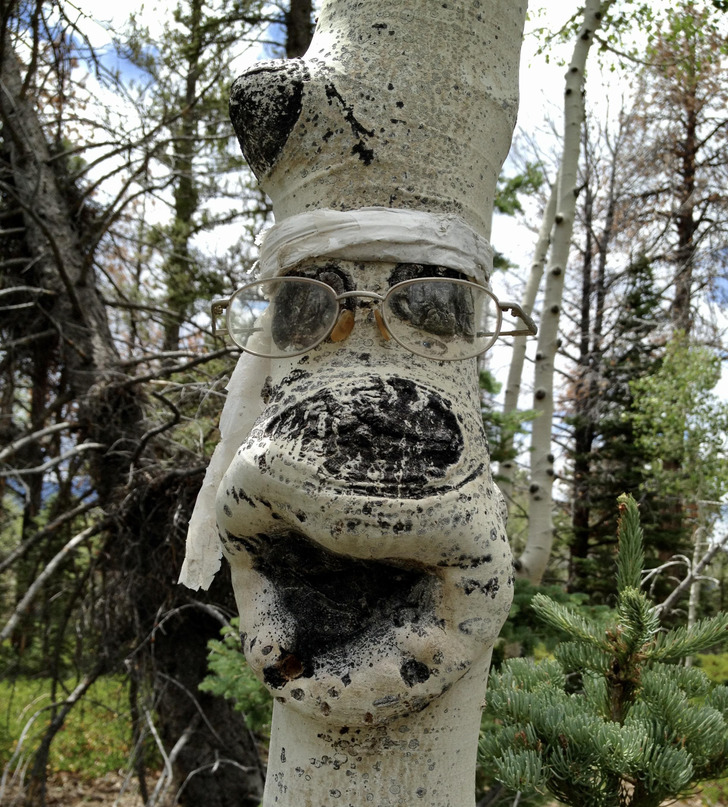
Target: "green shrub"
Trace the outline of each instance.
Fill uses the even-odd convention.
[[[231,700],[234,704],[234,708],[245,716],[248,727],[260,741],[266,742],[270,735],[270,728],[272,716],[272,699],[267,689],[258,681],[247,663],[240,647],[239,632],[239,618],[234,618],[229,627],[222,628],[220,640],[211,640],[208,644],[209,649],[208,660],[209,674],[200,684],[199,689]]]
[[[722,685],[728,685],[728,652],[723,653],[709,654],[696,654],[696,663],[701,667],[712,682]]]
[[[580,807],[656,807],[666,800],[693,792],[698,783],[728,774],[728,686],[713,686],[703,670],[679,665],[685,657],[720,643],[728,634],[728,613],[700,621],[692,628],[660,629],[659,612],[640,589],[644,554],[637,506],[630,497],[620,498],[619,546],[617,570],[617,605],[612,622],[606,626],[586,613],[576,611],[540,594],[533,597],[533,607],[542,621],[570,636],[554,650],[554,657],[537,664],[527,659],[512,659],[492,674],[487,697],[490,717],[481,739],[481,764],[512,792],[550,793],[565,804]]]

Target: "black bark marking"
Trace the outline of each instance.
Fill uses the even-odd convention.
[[[431,672],[427,665],[414,659],[410,659],[401,665],[400,674],[403,680],[408,687],[412,687],[418,683],[423,683],[429,679]]]
[[[419,569],[410,569],[379,561],[366,561],[338,555],[294,532],[260,537],[255,552],[251,553],[254,568],[274,585],[287,619],[291,620],[293,638],[289,646],[274,660],[264,668],[264,681],[277,689],[297,677],[309,677],[314,673],[318,657],[333,650],[343,665],[351,657],[347,645],[363,639],[376,641],[395,624],[430,624],[434,618],[434,587],[438,584],[436,578]],[[345,686],[351,681],[346,673],[341,680]]]
[[[467,555],[461,555],[455,559],[449,559],[441,561],[437,564],[438,567],[468,569],[476,568],[486,563],[492,562],[492,555],[488,554],[489,555],[474,557]]]
[[[371,164],[374,158],[374,151],[371,149],[366,147],[363,142],[360,141],[352,147],[352,154],[356,154],[363,163],[367,166]]]
[[[472,618],[459,623],[458,627],[459,631],[466,635],[472,635],[474,627],[476,629],[478,624],[482,623],[482,618],[476,617],[477,618]]]
[[[470,595],[476,590],[486,596],[490,596],[492,600],[495,599],[500,587],[500,585],[498,577],[493,577],[485,582],[473,579],[468,579],[463,581],[463,589],[466,595]]]
[[[234,489],[233,494],[237,504],[241,500],[245,501],[245,502],[255,509],[256,505],[252,498],[247,495],[241,487],[237,491],[237,497]]]
[[[264,430],[273,440],[300,441],[303,451],[319,460],[321,468],[337,482],[349,486],[353,492],[379,497],[421,498],[433,493],[432,482],[445,477],[448,468],[460,459],[464,446],[464,441],[457,419],[451,410],[451,402],[433,391],[424,390],[411,381],[395,377],[384,379],[372,376],[366,385],[343,404],[330,389],[322,390],[302,402],[294,404],[270,420]]]
[[[288,60],[284,62],[269,62],[258,65],[248,70],[233,83],[231,90],[229,113],[243,153],[250,166],[258,178],[269,172],[278,158],[301,114],[304,85],[311,78],[303,60]]]
[[[353,106],[348,105],[333,84],[326,84],[325,90],[329,105],[332,106],[335,100],[339,103],[344,113],[344,120],[348,123],[355,138],[357,138],[357,142],[352,148],[352,154],[358,155],[360,160],[366,165],[370,165],[374,158],[374,150],[366,146],[366,139],[375,137],[375,130],[369,130],[360,123],[355,116],[353,110]]]

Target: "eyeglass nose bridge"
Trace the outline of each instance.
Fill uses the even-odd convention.
[[[344,299],[356,298],[356,297],[375,300],[381,303],[386,299],[386,297],[375,292],[363,290],[354,290],[345,292],[336,296],[336,300],[340,301]]]
[[[392,338],[385,324],[379,307],[386,297],[375,292],[364,290],[353,290],[335,296],[339,305],[344,299],[362,298],[370,304],[362,303],[362,307],[366,307],[370,309],[382,337],[388,342]],[[329,337],[334,342],[344,341],[351,333],[355,324],[353,315],[349,309],[340,308],[339,314]],[[370,305],[377,302],[376,306]]]

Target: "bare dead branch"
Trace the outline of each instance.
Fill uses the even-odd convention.
[[[705,553],[697,565],[694,566],[680,583],[662,603],[656,606],[656,610],[658,614],[668,614],[679,598],[691,585],[694,581],[700,578],[702,572],[720,550],[728,544],[728,534],[726,534],[721,541],[714,543]]]
[[[169,400],[159,393],[152,390],[151,395],[166,407],[172,411],[172,418],[164,423],[149,430],[141,437],[137,446],[131,458],[129,471],[130,477],[130,481],[133,473],[133,469],[136,462],[147,443],[155,436],[171,428],[179,423],[181,419],[181,413],[174,403]]]
[[[150,381],[170,376],[180,372],[184,372],[197,366],[223,356],[239,353],[239,349],[227,347],[211,352],[196,358],[184,364],[170,367],[164,367],[154,372],[143,376],[131,378],[121,386],[127,387],[134,386],[142,382]]]
[[[107,517],[79,533],[66,543],[62,549],[53,557],[29,588],[0,633],[0,643],[9,637],[21,618],[40,591],[45,583],[54,573],[61,564],[80,546],[86,541],[103,530],[111,523],[111,519]]]
[[[16,439],[0,451],[0,461],[4,461],[8,457],[12,456],[19,449],[28,444],[36,441],[50,434],[65,430],[74,426],[71,422],[66,421],[48,427]]]
[[[6,471],[0,471],[0,477],[8,478],[18,476],[23,476],[31,474],[41,474],[59,465],[65,461],[73,457],[90,450],[103,449],[107,448],[106,444],[89,442],[90,443],[82,443],[67,451],[59,456],[49,460],[41,465],[26,469],[18,468]]]
[[[81,505],[65,513],[46,525],[43,529],[37,532],[24,541],[4,558],[0,563],[0,574],[12,566],[14,562],[24,555],[28,551],[40,540],[45,537],[54,532],[66,523],[88,512],[96,506],[95,502],[81,504]]]

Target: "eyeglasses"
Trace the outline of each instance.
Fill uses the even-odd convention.
[[[339,294],[325,282],[303,277],[283,276],[247,283],[228,298],[214,300],[211,306],[213,334],[227,334],[243,350],[257,356],[273,358],[292,357],[309,351],[326,340],[339,343],[348,337],[354,326],[356,308],[370,308],[382,337],[387,341],[392,339],[407,350],[419,356],[439,361],[459,361],[477,356],[488,350],[499,336],[536,335],[537,329],[532,319],[516,303],[502,303],[485,287],[465,280],[435,277],[407,280],[394,285],[383,295],[371,291],[355,290]],[[503,313],[510,313],[522,321],[524,327],[503,331]],[[216,328],[216,320],[224,314],[225,328]]]

